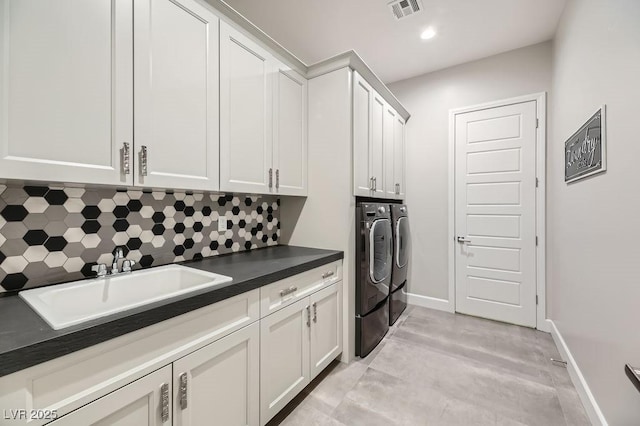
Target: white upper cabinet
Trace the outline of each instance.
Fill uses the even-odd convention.
[[[125,174],[123,159],[126,154],[125,143],[129,144],[129,155],[133,144],[133,66],[132,1],[82,0],[0,0],[0,178],[107,184],[133,184],[132,174]]]
[[[219,190],[219,110],[218,33],[219,19],[212,11],[193,0],[136,0],[134,13],[135,111],[135,155],[136,161],[135,184],[140,186],[203,190]]]
[[[371,126],[371,107],[373,96],[373,90],[369,84],[358,74],[354,72],[353,92],[353,151],[354,195],[359,196],[371,196],[373,188],[373,178],[370,172],[371,166],[370,144]]]
[[[384,197],[394,199],[400,199],[404,198],[405,192],[404,164],[405,160],[404,151],[404,121],[400,115],[391,107],[388,104],[385,110],[384,135],[384,150],[385,190]]]
[[[385,106],[384,121],[384,133],[383,137],[384,151],[384,196],[388,198],[395,198],[397,190],[394,177],[394,173],[395,159],[394,155],[395,141],[395,123],[397,115],[394,109],[388,105]]]
[[[405,121],[397,114],[394,124],[394,131],[393,168],[394,183],[396,188],[396,194],[395,198],[403,199],[406,193],[405,166]]]
[[[404,122],[400,114],[383,99],[358,73],[354,71],[353,98],[353,153],[354,195],[358,196],[379,198],[400,199],[404,194]]]
[[[384,118],[386,107],[384,99],[374,92],[373,100],[371,110],[371,137],[370,144],[371,166],[370,172],[373,179],[373,189],[372,196],[377,197],[384,197],[384,145],[383,141],[384,129]]]
[[[305,78],[278,61],[268,52],[253,41],[225,23],[221,21],[220,36],[220,87],[221,91],[220,108],[220,187],[221,191],[290,195],[307,195],[307,82]]]
[[[274,78],[274,111],[273,167],[275,175],[275,192],[282,195],[307,195],[307,80],[284,64],[278,64]]]
[[[274,66],[274,60],[268,52],[250,39],[222,21],[220,27],[220,187],[221,191],[253,193],[269,193],[273,185],[272,154],[272,73]]]

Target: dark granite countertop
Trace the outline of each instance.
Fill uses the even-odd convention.
[[[290,246],[276,246],[256,250],[208,258],[201,260],[182,263],[183,265],[232,277],[233,281],[226,286],[213,289],[207,289],[165,300],[60,330],[54,330],[17,295],[0,298],[0,377],[26,368],[94,345],[251,290],[343,258],[343,252]]]

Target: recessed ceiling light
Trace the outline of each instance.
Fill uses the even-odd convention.
[[[422,32],[420,37],[424,40],[428,40],[434,37],[435,37],[436,33],[435,29],[433,27],[429,27],[424,31]]]

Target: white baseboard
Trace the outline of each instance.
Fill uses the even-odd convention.
[[[449,300],[443,299],[426,296],[409,293],[407,293],[407,300],[408,304],[433,309],[449,312],[454,312],[454,306]]]
[[[552,336],[555,343],[563,360],[567,362],[567,368],[571,379],[575,387],[584,406],[588,416],[593,425],[609,426],[593,395],[586,381],[562,336],[552,320],[547,319]]]

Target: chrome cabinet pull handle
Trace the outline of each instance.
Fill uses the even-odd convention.
[[[268,172],[268,177],[269,181],[268,185],[270,189],[271,188],[273,187],[273,170],[271,167]]]
[[[317,323],[317,304],[315,301],[313,304],[314,313],[313,320],[314,323]]]
[[[276,169],[276,189],[279,189],[279,182],[280,178],[279,169]]]
[[[187,372],[180,374],[179,379],[179,397],[180,407],[182,410],[186,409],[188,405],[187,398],[187,391],[188,383]]]
[[[375,177],[373,178],[374,186],[373,190],[376,191],[377,191],[377,177]]]
[[[298,289],[297,287],[293,286],[287,289],[284,289],[280,291],[280,296],[283,297],[296,292]]]
[[[311,317],[310,306],[306,306],[307,316],[307,321],[306,323],[307,327],[310,327],[311,323]]]
[[[370,177],[370,183],[369,190],[372,191],[374,190],[373,183],[373,177]]]
[[[334,275],[334,272],[333,271],[329,271],[325,273],[322,276],[323,280],[324,279],[328,278]]]
[[[147,146],[143,145],[141,147],[141,175],[146,177],[148,174],[148,151]]]
[[[167,383],[163,383],[161,387],[161,419],[162,423],[166,423],[169,419],[169,386]]]
[[[127,141],[123,143],[122,156],[122,166],[123,174],[127,175],[131,173],[130,160],[130,145]]]

